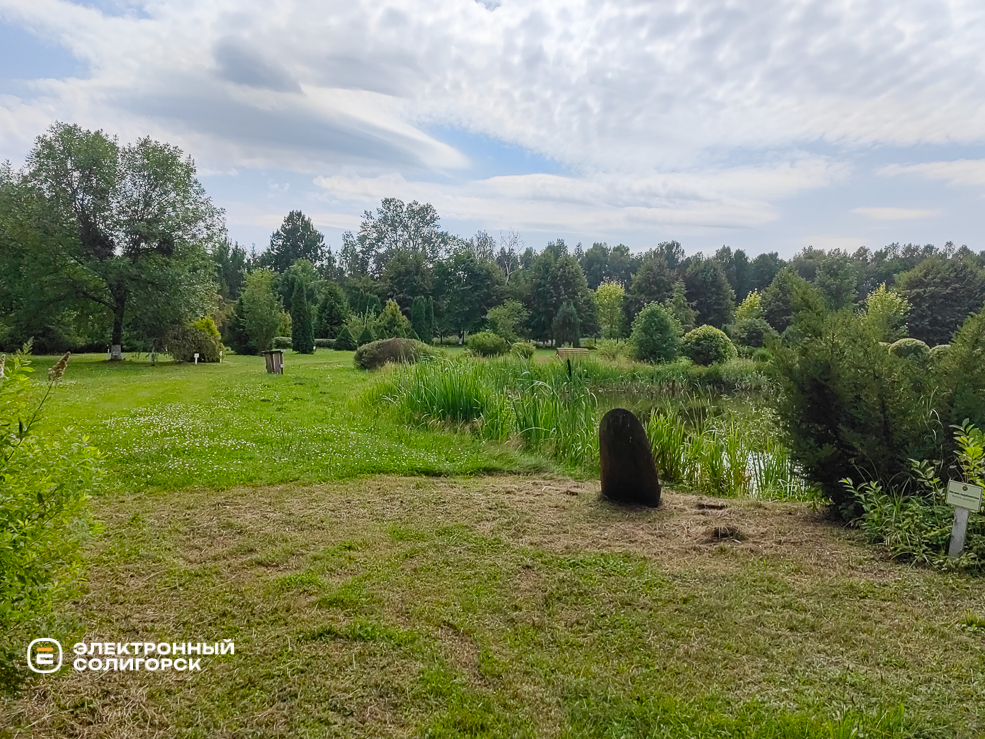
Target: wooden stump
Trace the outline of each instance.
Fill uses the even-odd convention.
[[[612,501],[623,504],[656,507],[660,502],[661,489],[653,459],[652,451],[642,424],[633,413],[625,409],[616,408],[608,412],[601,421],[599,432],[602,494]]]

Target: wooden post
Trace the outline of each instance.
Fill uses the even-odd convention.
[[[959,556],[964,548],[967,530],[968,519],[971,512],[979,512],[981,508],[983,491],[982,487],[953,480],[948,483],[946,498],[946,503],[955,507],[955,513],[948,553],[949,558],[955,558]]]
[[[957,507],[955,512],[948,554],[950,558],[958,557],[964,548],[966,536],[968,519],[970,511],[968,509]]]

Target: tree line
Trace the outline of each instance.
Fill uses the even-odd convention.
[[[536,250],[513,231],[495,238],[482,230],[467,239],[444,230],[434,206],[385,198],[376,210],[364,212],[358,231],[345,233],[335,252],[301,211],[291,211],[260,253],[228,241],[222,216],[195,177],[194,163],[175,147],[145,138],[131,144],[60,122],[39,137],[23,168],[0,167],[0,347],[11,350],[32,339],[38,352],[70,349],[159,350],[185,344],[191,324],[241,352],[257,352],[288,335],[295,350],[310,351],[325,341],[342,348],[389,336],[413,336],[428,341],[489,330],[507,339],[576,344],[582,337],[625,338],[643,307],[658,302],[686,330],[706,324],[727,331],[741,345],[760,346],[765,334],[791,331],[796,297],[806,285],[829,310],[859,306],[880,287],[908,303],[908,335],[934,345],[947,343],[961,323],[985,304],[985,255],[964,247],[903,244],[851,251],[806,248],[787,261],[773,251],[753,257],[725,246],[710,255],[686,255],[679,241],[666,241],[636,254],[623,244],[569,245],[559,238]]]

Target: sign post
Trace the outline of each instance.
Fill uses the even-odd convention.
[[[194,363],[197,365],[200,354],[196,352],[195,354],[194,352]]]
[[[967,529],[967,525],[970,512],[979,512],[981,508],[983,492],[983,487],[952,480],[948,484],[946,502],[955,507],[955,514],[948,553],[949,557],[954,558],[960,555],[964,547]]]

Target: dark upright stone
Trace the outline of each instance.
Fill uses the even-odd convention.
[[[653,459],[652,451],[642,424],[632,412],[617,408],[608,412],[602,419],[599,432],[602,494],[609,499],[619,503],[654,507],[659,505],[661,489]]]

